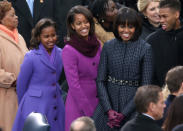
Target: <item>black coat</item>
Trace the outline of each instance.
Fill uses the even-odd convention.
[[[154,66],[153,80],[153,84],[161,86],[163,86],[166,73],[168,72],[168,70],[178,65],[183,65],[183,28],[180,28],[180,29],[169,31],[165,31],[161,29],[153,33],[147,37],[147,42],[151,45],[153,50]]]
[[[135,118],[126,123],[120,131],[162,131],[162,130],[156,123],[153,119],[149,117],[142,114],[138,114]]]
[[[149,22],[147,18],[144,18],[142,15],[143,20],[142,33],[140,37],[145,40],[147,36],[156,31],[161,27],[155,27],[151,24]]]
[[[152,53],[151,46],[144,41],[145,40],[140,39],[134,42],[125,43],[114,38],[113,40],[106,42],[102,50],[98,71],[97,82],[97,87],[99,100],[99,104],[94,114],[94,118],[96,123],[97,130],[102,131],[106,131],[110,130],[106,124],[108,119],[106,113],[110,108],[125,115],[125,120],[121,123],[124,124],[124,121],[128,121],[135,112],[135,105],[133,99],[134,96],[138,87],[138,86],[120,85],[107,80],[109,75],[110,76],[119,80],[135,80],[139,81],[139,85],[151,84],[152,76]]]
[[[52,18],[57,24],[57,28],[59,40],[59,46],[62,47],[62,43],[61,42],[63,38],[62,27],[64,21],[62,19],[61,15],[62,11],[60,7],[61,5],[60,0],[34,0],[34,5],[33,14],[33,18],[31,14],[27,3],[26,0],[8,0],[13,3],[12,4],[15,10],[15,12],[18,17],[19,22],[18,27],[18,31],[24,38],[26,42],[28,48],[30,44],[31,34],[31,32],[34,27],[38,21],[42,18]]]

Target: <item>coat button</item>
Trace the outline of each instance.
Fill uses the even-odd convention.
[[[95,66],[95,62],[93,62],[92,65]]]
[[[55,70],[54,72],[53,70],[52,74],[56,74]]]
[[[52,86],[56,86],[56,83],[52,83]]]
[[[56,122],[57,118],[57,117],[55,117],[54,119]]]
[[[54,97],[55,98],[58,96],[55,94]]]
[[[54,106],[55,111],[57,108],[57,106]]]

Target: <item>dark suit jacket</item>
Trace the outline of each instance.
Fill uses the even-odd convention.
[[[142,114],[138,114],[136,117],[125,124],[120,131],[162,131],[162,129],[158,126],[154,120],[149,117]]]
[[[61,46],[61,44],[60,42],[63,41],[63,36],[61,27],[62,27],[64,21],[61,20],[63,19],[59,16],[62,12],[61,8],[60,7],[61,5],[60,0],[34,0],[34,5],[33,14],[33,18],[31,14],[27,3],[26,0],[8,0],[13,3],[12,4],[14,8],[19,21],[18,28],[19,32],[24,38],[28,47],[29,47],[30,43],[31,36],[31,32],[33,28],[36,24],[41,18],[51,18],[57,23],[58,29],[57,27],[58,34],[57,32],[59,39],[59,46]],[[41,2],[42,1],[44,2]]]

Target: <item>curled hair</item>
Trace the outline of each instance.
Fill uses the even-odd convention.
[[[122,40],[120,36],[119,35],[118,30],[118,26],[122,25],[126,26],[126,23],[128,27],[129,25],[133,27],[135,27],[135,31],[131,39],[131,41],[135,41],[138,40],[139,36],[141,35],[142,29],[142,21],[140,15],[133,9],[126,7],[122,7],[124,8],[121,8],[118,12],[115,20],[113,26],[113,32],[114,34],[117,39]]]
[[[160,2],[160,0],[138,0],[137,3],[137,7],[139,12],[144,12],[148,6],[150,2]]]
[[[98,19],[100,23],[100,19],[105,16],[106,16],[106,11],[108,7],[108,1],[110,0],[94,0],[94,1],[90,3],[88,9],[89,7],[89,9],[92,13],[94,17]]]
[[[146,85],[148,86],[143,86],[139,87],[137,91],[134,100],[135,98],[135,103],[137,111],[141,113],[146,113],[148,111],[148,107],[151,102],[153,103],[157,103],[159,100],[159,94],[162,90],[159,86],[151,85]]]
[[[38,49],[41,41],[40,40],[40,36],[42,32],[43,29],[51,26],[55,28],[56,31],[56,23],[52,20],[48,18],[44,18],[39,21],[38,22],[34,28],[33,27],[30,43],[30,49]]]
[[[179,0],[161,0],[160,2],[160,6],[159,4],[160,8],[168,8],[172,9],[176,11],[179,11],[180,13],[181,9],[181,4]]]
[[[74,130],[75,126],[78,126],[74,123],[79,122],[83,122],[84,123],[83,127],[80,127],[82,128],[78,131],[96,131],[96,128],[93,120],[89,117],[83,116],[84,117],[80,117],[75,120],[71,123],[70,131],[75,131],[75,128]]]
[[[164,124],[163,122],[163,127],[164,131],[171,131],[176,125],[181,124],[183,123],[183,105],[182,107],[183,99],[183,95],[179,95],[181,96],[176,97],[171,104],[169,108],[167,113],[168,113],[166,118],[165,119]]]
[[[85,7],[83,6],[78,5],[73,7],[72,7],[69,11],[67,15],[67,36],[70,37],[73,35],[77,34],[75,30],[74,31],[71,25],[74,23],[76,13],[77,14],[81,14],[85,16],[88,21],[89,21],[90,25],[89,35],[93,35],[95,31],[94,21],[93,20],[93,16],[91,12]]]
[[[179,91],[180,88],[183,81],[183,66],[177,66],[173,68],[168,71],[165,79],[165,82],[168,88],[171,93],[175,93]]]
[[[11,10],[12,6],[12,4],[6,0],[2,1],[0,1],[0,19],[1,21],[4,17],[6,13],[7,12]]]

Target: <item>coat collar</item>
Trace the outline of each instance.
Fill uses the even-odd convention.
[[[46,66],[55,71],[56,69],[56,67],[54,66],[57,62],[59,58],[59,52],[57,48],[56,47],[55,54],[55,58],[54,65],[52,65],[45,54],[43,50],[39,48],[40,49],[35,50],[35,54],[40,55],[40,58],[41,60]]]

